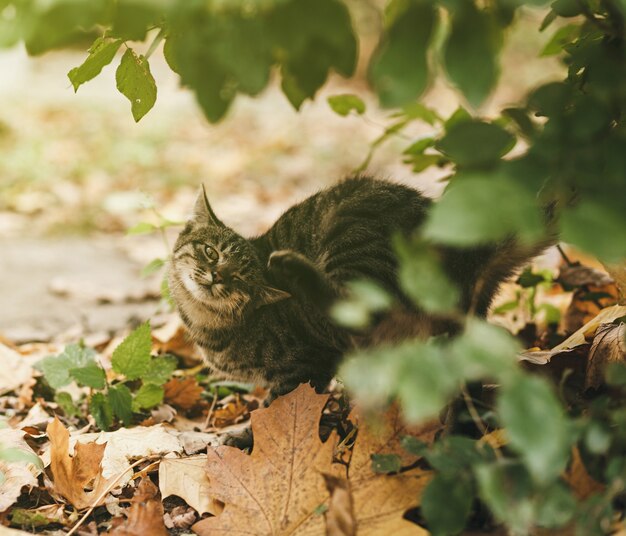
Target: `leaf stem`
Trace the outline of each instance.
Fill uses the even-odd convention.
[[[159,32],[158,33],[152,42],[148,50],[144,56],[146,60],[152,55],[161,42],[165,36],[165,32],[164,28],[160,28]]]

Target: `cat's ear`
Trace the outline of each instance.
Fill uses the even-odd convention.
[[[260,286],[260,291],[258,297],[258,307],[262,306],[267,305],[281,301],[285,299],[291,298],[291,294],[285,291],[268,286]]]
[[[208,221],[214,225],[223,226],[223,224],[216,216],[209,203],[204,184],[202,184],[202,190],[199,194],[194,207],[193,219],[201,223],[205,223]]]

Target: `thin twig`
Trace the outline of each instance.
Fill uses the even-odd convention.
[[[118,474],[103,491],[82,517],[72,528],[66,535],[70,536],[75,533],[78,529],[85,521],[99,504],[102,499],[112,490],[122,477],[130,470],[144,462],[154,457],[155,456],[147,456],[135,462]]]
[[[207,431],[209,428],[210,420],[212,416],[215,407],[218,399],[218,396],[217,389],[215,389],[213,399],[210,407],[208,411],[207,417],[204,426],[204,431]]]
[[[484,438],[489,432],[478,412],[471,397],[468,392],[466,386],[461,387],[461,392],[469,413],[474,423],[478,429],[481,433]],[[497,458],[501,458],[501,454],[498,448],[494,448],[494,451]]]
[[[574,266],[575,263],[568,257],[562,248],[560,244],[557,244],[556,247],[561,256],[568,266]]]

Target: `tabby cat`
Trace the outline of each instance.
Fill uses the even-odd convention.
[[[414,336],[427,336],[451,329],[450,321],[421,313],[403,293],[398,284],[396,260],[390,240],[396,232],[409,236],[422,223],[431,201],[415,190],[399,184],[357,176],[319,192],[287,210],[266,233],[247,240],[222,223],[214,213],[203,191],[198,198],[193,215],[176,241],[169,273],[171,292],[183,321],[210,367],[225,377],[264,385],[270,389],[270,398],[286,393],[302,382],[310,382],[317,390],[323,390],[334,375],[343,355],[352,348]],[[539,252],[546,244],[523,249],[511,239],[497,246],[466,250],[441,250],[449,276],[462,288],[463,306],[479,314],[485,314],[500,283],[525,261]],[[397,305],[391,312],[381,315],[365,333],[356,333],[335,324],[329,316],[329,306],[345,292],[347,281],[368,278],[396,297]]]

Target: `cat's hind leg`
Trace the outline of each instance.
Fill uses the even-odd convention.
[[[323,309],[329,308],[339,295],[324,273],[309,259],[303,255],[291,250],[280,250],[272,252],[268,261],[268,269],[276,283],[287,290],[293,295],[314,304]]]

